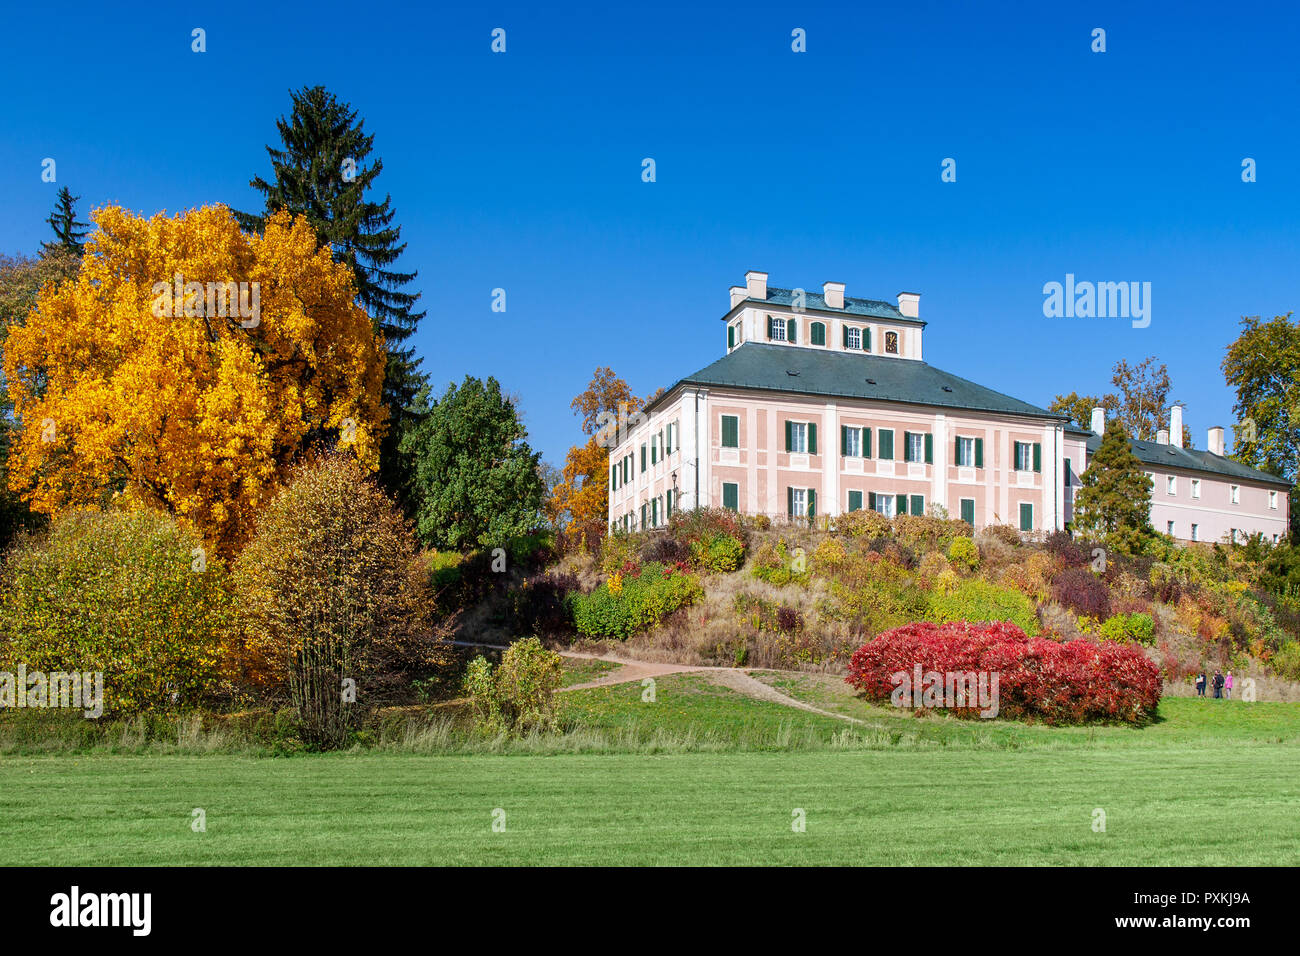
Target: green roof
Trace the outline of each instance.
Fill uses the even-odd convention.
[[[660,403],[681,384],[770,391],[835,398],[867,399],[944,408],[1020,415],[1064,422],[1065,417],[984,387],[918,360],[816,349],[808,347],[772,345],[748,341],[709,366],[680,380],[646,410]]]
[[[1140,462],[1156,467],[1173,468],[1206,473],[1216,476],[1275,485],[1281,488],[1290,488],[1291,482],[1208,451],[1181,448],[1172,445],[1134,439],[1129,440],[1134,454]],[[1089,432],[1087,447],[1090,456],[1096,453],[1102,442],[1102,437]]]
[[[896,305],[879,300],[845,297],[845,306],[841,309],[831,307],[826,304],[823,293],[804,289],[804,298],[803,309],[872,317],[923,326],[927,324],[918,318],[903,316]],[[794,301],[794,290],[768,287],[766,299],[747,298],[737,306],[745,304],[792,306]]]

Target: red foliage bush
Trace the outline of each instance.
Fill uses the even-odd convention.
[[[940,625],[926,622],[909,624],[886,632],[860,647],[851,658],[847,683],[873,699],[888,700],[895,686],[892,675],[900,672],[911,675],[918,663],[923,672],[954,673],[981,672],[999,675],[998,716],[1038,719],[1050,724],[1075,724],[1095,721],[1141,723],[1154,716],[1161,694],[1161,669],[1134,646],[1076,640],[1062,643],[1040,638],[1029,638],[1017,627],[1007,622],[985,623],[954,622]],[[951,708],[957,716],[979,716],[978,707]]]
[[[1080,615],[1086,615],[1102,620],[1110,616],[1109,592],[1104,582],[1087,568],[1075,567],[1064,570],[1053,582],[1053,590],[1056,600],[1062,605]]]

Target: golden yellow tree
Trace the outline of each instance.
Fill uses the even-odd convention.
[[[585,444],[571,447],[566,456],[562,481],[556,485],[544,507],[548,517],[557,527],[569,521],[574,526],[596,523],[602,525],[607,519],[609,495],[609,450],[626,431],[631,416],[643,405],[631,392],[629,386],[608,367],[598,367],[586,389],[572,400],[571,409],[582,418],[581,429],[590,437]]]
[[[11,454],[9,482],[37,511],[53,514],[120,494],[165,509],[203,535],[221,554],[230,555],[248,538],[256,511],[268,500],[300,450],[315,441],[335,440],[373,470],[388,415],[380,399],[386,353],[365,312],[356,304],[351,271],[318,245],[308,222],[281,214],[269,220],[263,236],[244,234],[226,206],[215,205],[175,216],[140,217],[113,206],[91,214],[97,226],[75,279],[43,288],[25,324],[10,329],[3,365],[19,429]]]

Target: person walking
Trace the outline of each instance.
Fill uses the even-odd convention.
[[[1225,695],[1227,699],[1231,699],[1234,679],[1231,671],[1229,671],[1226,676],[1225,683]]]
[[[1204,671],[1200,671],[1195,680],[1195,685],[1197,696],[1204,698],[1207,680],[1207,677]]]
[[[1217,668],[1213,680],[1213,697],[1220,700],[1222,697],[1225,679],[1222,673]]]

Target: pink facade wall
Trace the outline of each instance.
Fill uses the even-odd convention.
[[[1153,476],[1151,519],[1156,532],[1169,533],[1169,522],[1173,523],[1173,537],[1187,541],[1193,540],[1193,523],[1196,527],[1195,540],[1206,542],[1225,542],[1233,532],[1239,542],[1255,532],[1262,532],[1270,542],[1287,534],[1289,497],[1285,489],[1172,469],[1157,471],[1149,466],[1146,472]],[[1193,497],[1193,481],[1199,481],[1199,497]],[[1238,487],[1237,503],[1232,502],[1232,488]],[[1169,493],[1168,480],[1174,478],[1174,494]]]

